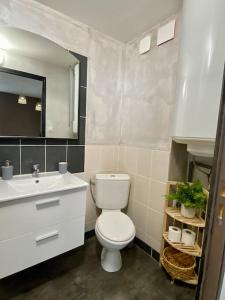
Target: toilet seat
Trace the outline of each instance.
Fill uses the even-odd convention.
[[[96,224],[96,228],[98,231],[104,238],[113,242],[124,242],[129,240],[134,237],[135,233],[135,228],[133,223],[131,219],[125,214],[120,211],[106,211],[108,212],[103,212],[98,218]]]

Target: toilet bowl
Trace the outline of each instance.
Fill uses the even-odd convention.
[[[104,270],[108,272],[115,272],[119,270],[122,265],[122,261],[121,257],[120,250],[127,246],[135,237],[135,228],[133,223],[131,219],[125,214],[120,211],[111,210],[113,211],[102,211],[101,215],[98,218],[96,222],[95,229],[96,236],[98,240],[103,247],[101,257],[101,264]]]

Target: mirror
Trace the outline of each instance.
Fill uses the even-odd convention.
[[[49,40],[43,37],[30,32],[14,28],[0,27],[0,136],[46,137],[49,138],[78,138],[78,115],[79,93],[79,61],[74,54],[68,51]]]

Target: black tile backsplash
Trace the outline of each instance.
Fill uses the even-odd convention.
[[[4,146],[0,146],[0,164],[3,165],[4,165],[6,160],[9,160],[15,169],[13,171],[14,175],[20,174],[20,147],[19,145],[15,146],[8,146],[8,144]],[[0,176],[2,176],[1,171],[1,167],[0,170]]]
[[[58,162],[61,162],[66,161],[67,155],[67,148],[63,146],[48,146],[50,147],[46,147],[46,171],[49,172],[54,171],[58,169]]]
[[[32,173],[33,169],[32,166],[35,164],[39,164],[39,168],[40,172],[44,172],[45,170],[45,146],[41,146],[37,145],[39,146],[21,146],[21,173],[24,174]]]
[[[66,145],[67,144],[67,140],[63,139],[57,139],[53,138],[55,139],[46,139],[46,145]]]
[[[19,145],[20,143],[20,138],[8,138],[2,137],[4,138],[0,138],[0,144],[5,145]]]
[[[21,141],[21,145],[45,145],[45,139],[43,138],[22,138]]]
[[[67,156],[68,166],[68,170],[69,172],[74,173],[83,172],[84,170],[84,163],[85,147],[83,146],[68,146],[68,152]]]
[[[58,161],[68,161],[68,170],[72,173],[84,172],[85,139],[86,109],[86,96],[87,76],[87,58],[76,53],[72,53],[80,60],[80,73],[79,106],[79,122],[78,127],[79,131],[78,134],[79,140],[67,139],[41,138],[13,138],[9,137],[0,138],[0,165],[4,165],[5,160],[10,160],[14,168],[14,175],[32,173],[32,165],[39,164],[41,172],[49,172],[58,170]],[[0,177],[1,175],[1,167],[0,169]]]

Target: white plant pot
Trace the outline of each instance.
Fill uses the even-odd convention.
[[[175,208],[177,207],[177,200],[176,199],[172,201],[172,207]]]
[[[187,218],[191,218],[190,219],[195,217],[196,211],[196,209],[194,208],[185,207],[183,203],[181,206],[181,215]]]

